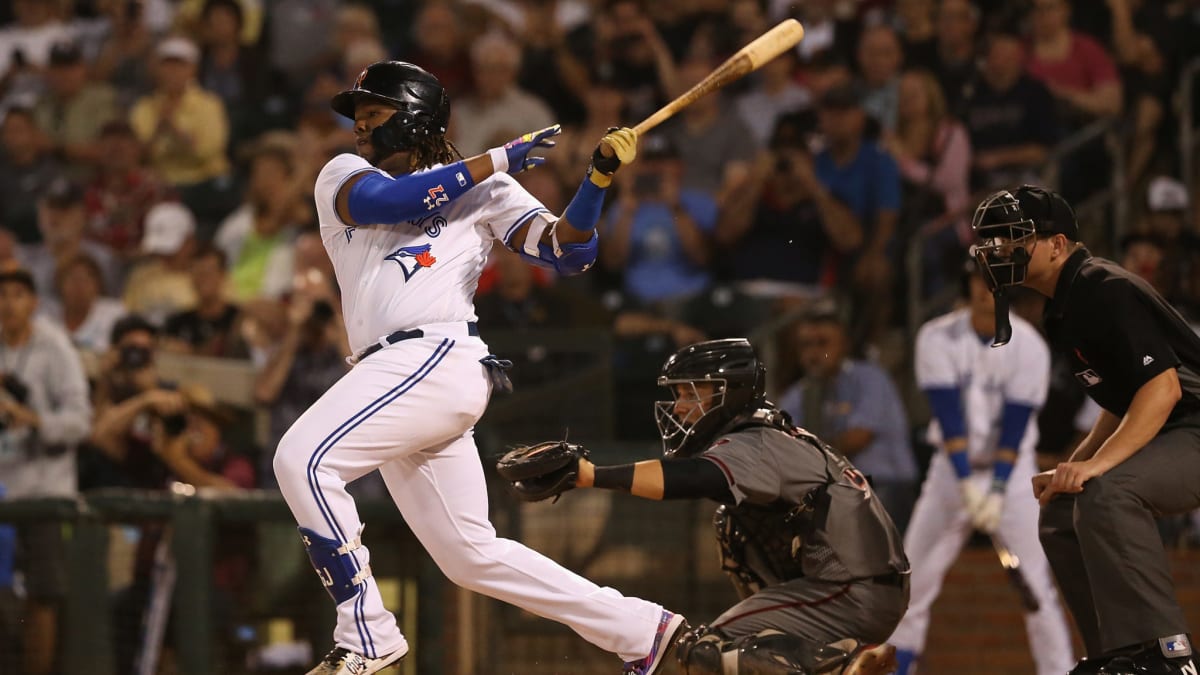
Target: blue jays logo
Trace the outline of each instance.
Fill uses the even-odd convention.
[[[384,258],[397,262],[403,271],[406,282],[422,268],[431,267],[436,263],[436,258],[431,255],[431,243],[417,246],[401,247]],[[405,259],[411,260],[411,265],[406,263]]]
[[[446,194],[443,186],[441,184],[428,189],[428,196],[423,201],[429,211],[449,202],[449,196]]]

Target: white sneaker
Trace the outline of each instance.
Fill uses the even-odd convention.
[[[314,668],[306,675],[370,675],[398,662],[406,656],[408,649],[404,648],[378,658],[368,658],[337,646]]]

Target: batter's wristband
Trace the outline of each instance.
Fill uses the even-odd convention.
[[[1011,476],[1014,466],[1013,462],[1001,460],[996,460],[993,466],[993,473],[992,490],[1000,492],[1004,491],[1007,484]]]
[[[594,467],[593,487],[597,488],[619,490],[630,493],[632,487],[635,469],[635,464],[624,464],[615,466],[598,466]]]
[[[956,475],[960,479],[967,479],[971,474],[971,470],[966,449],[948,453],[950,461]]]
[[[488,154],[492,160],[494,168],[494,173],[507,173],[509,169],[509,162],[508,155],[505,149],[500,147],[488,149]]]

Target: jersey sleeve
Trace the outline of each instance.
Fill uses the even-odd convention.
[[[323,241],[335,234],[340,234],[346,229],[352,226],[343,222],[337,213],[336,202],[338,193],[344,183],[353,176],[366,171],[383,173],[360,156],[344,153],[336,156],[326,163],[318,175],[314,188],[314,197]]]
[[[1049,350],[1045,342],[1032,326],[1021,323],[1019,328],[1021,340],[1018,353],[1018,360],[1011,369],[1006,370],[1006,380],[1004,384],[1004,397],[1006,401],[1028,406],[1036,410],[1044,405],[1049,388],[1050,358]]]
[[[776,459],[759,440],[760,431],[744,431],[720,437],[701,457],[717,465],[721,470],[737,503],[748,501],[755,504],[769,504],[780,498],[782,491],[781,472]]]
[[[511,240],[513,234],[523,225],[539,214],[552,220],[557,218],[537,199],[532,195],[510,175],[506,173],[497,173],[485,180],[482,185],[485,189],[484,200],[478,205],[482,212],[480,222],[485,223],[489,230],[509,248],[513,248]]]
[[[1112,363],[1126,381],[1138,388],[1166,370],[1179,367],[1181,361],[1169,342],[1165,331],[1161,330],[1158,314],[1142,290],[1126,279],[1116,278],[1104,283],[1098,300],[1105,302],[1105,311],[1097,314],[1105,317],[1107,325],[1101,328],[1110,332],[1113,351]]]
[[[915,351],[915,376],[918,387],[923,390],[928,389],[958,387],[960,383],[952,361],[946,354],[950,346],[948,338],[935,325],[927,324],[920,329],[917,337]]]

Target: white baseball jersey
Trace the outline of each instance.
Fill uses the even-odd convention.
[[[330,160],[320,172],[314,190],[322,240],[330,256],[342,293],[343,311],[351,349],[355,353],[393,332],[423,325],[476,320],[473,299],[478,280],[495,237],[507,242],[514,231],[534,216],[555,217],[507,173],[495,173],[451,203],[437,186],[426,197],[427,215],[419,219],[397,223],[349,226],[336,213],[336,195],[347,179],[365,170],[385,173],[355,154],[341,154]]]
[[[929,321],[919,330],[916,346],[916,380],[921,389],[955,387],[960,388],[967,432],[969,459],[973,467],[990,466],[999,440],[1001,414],[1006,401],[1028,405],[1037,410],[1044,404],[1049,386],[1049,350],[1044,340],[1032,325],[1017,316],[1012,317],[1013,337],[1008,344],[998,348],[991,347],[991,338],[982,338],[972,329],[969,309],[964,308]],[[1030,416],[1018,453],[1034,452],[1038,437],[1036,414]],[[929,427],[928,440],[937,447],[941,447],[942,435],[938,422],[934,418]]]

